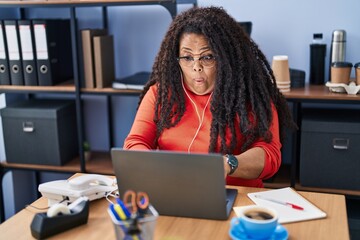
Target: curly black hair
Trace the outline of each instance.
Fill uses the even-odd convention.
[[[294,126],[286,100],[277,88],[275,78],[271,68],[266,58],[257,45],[247,34],[238,22],[230,16],[222,7],[194,7],[176,16],[169,28],[163,40],[153,66],[151,76],[140,96],[139,105],[151,85],[157,84],[158,88],[154,121],[157,127],[157,140],[164,129],[173,127],[180,121],[185,111],[185,96],[181,83],[181,71],[177,58],[179,54],[179,43],[181,36],[185,33],[192,33],[204,35],[212,51],[216,57],[216,80],[210,109],[213,117],[211,125],[209,152],[231,153],[237,144],[237,137],[235,131],[235,118],[239,117],[241,131],[244,137],[241,152],[246,151],[254,141],[261,138],[268,142],[273,138],[269,130],[273,118],[271,108],[272,102],[277,109],[279,120],[281,141],[282,143],[285,135],[285,128]],[[226,127],[231,129],[231,141],[230,146],[226,145]],[[216,146],[220,137],[221,146]]]

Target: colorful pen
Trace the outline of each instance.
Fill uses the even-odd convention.
[[[304,208],[298,205],[292,203],[286,202],[285,202],[278,200],[270,198],[265,197],[260,195],[255,195],[256,198],[262,199],[276,203],[291,207],[291,208],[299,210],[304,210]]]
[[[131,216],[131,214],[123,202],[124,201],[121,201],[118,197],[116,200],[118,204],[122,209],[127,218],[130,218]]]
[[[120,219],[124,221],[127,220],[127,217],[123,210],[119,204],[114,204],[114,209],[120,218]]]

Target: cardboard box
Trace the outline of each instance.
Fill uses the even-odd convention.
[[[8,106],[0,110],[2,118],[6,158],[8,163],[20,163],[50,165],[62,165],[79,155],[78,148],[78,143],[76,121],[75,102],[72,100],[35,100],[22,101]]]

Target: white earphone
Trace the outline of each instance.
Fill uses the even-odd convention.
[[[198,117],[199,121],[199,125],[195,134],[193,138],[188,147],[188,153],[190,153],[191,149],[191,147],[193,144],[202,126],[204,119],[205,112],[208,105],[212,96],[213,92],[212,91],[208,99],[204,108],[201,116],[195,103],[193,100],[188,94],[186,90],[183,81],[183,77],[181,72],[181,78],[182,86],[184,90],[186,95],[192,103],[194,107]]]

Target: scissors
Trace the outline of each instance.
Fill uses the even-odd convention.
[[[136,214],[140,212],[145,212],[149,205],[149,198],[147,193],[141,191],[136,193],[136,192],[132,190],[129,190],[124,193],[123,201],[125,205],[126,205],[129,211],[132,215]]]

